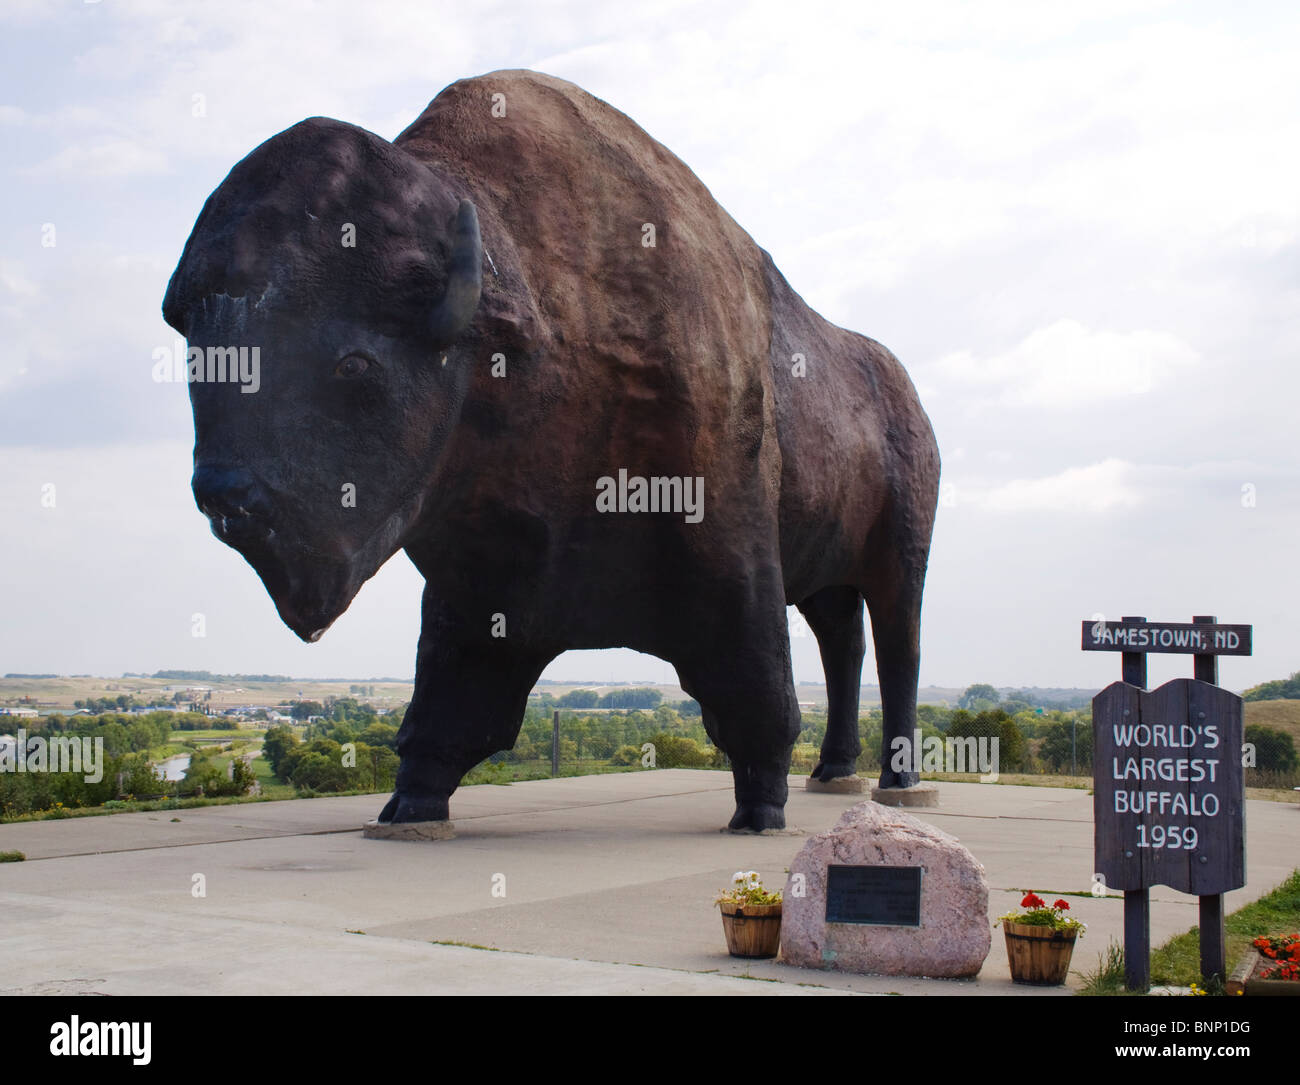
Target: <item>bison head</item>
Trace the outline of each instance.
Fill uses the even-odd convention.
[[[195,427],[193,493],[217,537],[240,552],[259,574],[285,623],[302,639],[315,641],[347,607],[361,586],[398,548],[425,507],[442,451],[466,393],[473,321],[480,298],[482,253],[476,210],[445,177],[370,132],[316,117],[269,139],[236,166],[206,202],[167,289],[162,309],[167,322],[188,339],[189,387]]]

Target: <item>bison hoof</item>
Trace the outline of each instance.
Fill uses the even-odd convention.
[[[783,807],[774,804],[756,803],[737,804],[735,813],[728,826],[729,831],[749,830],[756,832],[775,829],[784,829],[786,824]]]
[[[811,774],[812,779],[820,781],[828,781],[832,779],[856,775],[857,770],[856,761],[819,761]]]
[[[449,820],[449,801],[447,797],[417,797],[398,793],[393,795],[379,816],[378,821],[385,824]]]

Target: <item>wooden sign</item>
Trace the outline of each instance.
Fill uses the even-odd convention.
[[[920,927],[921,867],[907,867],[830,864],[827,873],[826,918],[827,923],[844,923]]]
[[[1160,884],[1198,896],[1222,893],[1245,885],[1243,734],[1242,698],[1220,687],[1192,679],[1176,679],[1150,692],[1118,681],[1093,698],[1095,862],[1108,887],[1129,891]]]
[[[1120,621],[1083,621],[1082,626],[1082,649],[1086,651],[1117,651],[1131,653],[1149,653],[1219,655],[1252,655],[1252,626],[1191,623],[1170,623],[1124,620]]]

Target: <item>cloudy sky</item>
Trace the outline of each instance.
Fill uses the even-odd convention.
[[[889,345],[911,371],[940,441],[945,474],[923,617],[922,683],[1099,686],[1119,676],[1116,657],[1078,651],[1080,619],[1135,613],[1176,622],[1202,612],[1255,627],[1256,656],[1222,662],[1222,683],[1236,689],[1300,669],[1297,579],[1300,359],[1300,9],[1289,3],[1044,2],[776,4],[652,1],[630,14],[609,3],[57,2],[6,1],[0,23],[5,58],[0,83],[0,613],[0,671],[112,674],[168,668],[362,677],[412,674],[421,580],[403,555],[392,559],[318,645],[303,645],[282,625],[252,569],[210,535],[188,489],[192,432],[185,386],[152,381],[153,351],[175,341],[159,312],[164,287],[204,198],[254,145],[308,115],[330,115],[392,138],[450,81],[502,68],[531,68],[571,80],[619,108],[687,162],[818,312]],[[624,651],[561,656],[549,678],[664,680],[666,664]],[[796,677],[820,680],[814,641],[795,637]],[[1154,657],[1153,680],[1191,674],[1190,659]]]

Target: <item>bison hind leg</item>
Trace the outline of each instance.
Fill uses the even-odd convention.
[[[865,652],[865,634],[863,620],[863,598],[855,586],[835,585],[823,588],[797,604],[817,639],[827,684],[828,702],[828,723],[818,762],[811,773],[812,779],[825,780],[855,775],[861,750],[858,717],[861,675]]]

